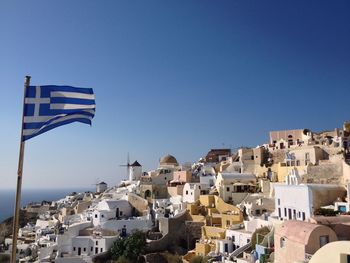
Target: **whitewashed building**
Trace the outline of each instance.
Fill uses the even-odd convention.
[[[201,184],[195,183],[187,183],[184,185],[183,194],[183,202],[192,203],[193,203],[197,200],[198,200],[201,193]]]
[[[142,175],[142,167],[138,161],[137,160],[129,166],[129,181],[136,181],[140,180],[140,179]]]
[[[336,200],[345,198],[346,194],[346,189],[342,186],[330,184],[300,184],[300,177],[295,173],[290,173],[286,179],[286,183],[278,183],[274,184],[275,196],[275,215],[281,220],[291,220],[291,219],[304,221],[308,221],[314,215],[315,211],[323,206],[333,205]]]
[[[77,236],[72,239],[72,255],[75,256],[85,255],[86,256],[90,256],[102,253],[108,251],[111,246],[112,246],[114,241],[118,238],[119,234],[115,232],[102,229],[96,229],[92,230],[86,229],[88,230],[82,231],[82,235]]]
[[[131,233],[134,230],[140,230],[145,232],[151,229],[153,224],[152,220],[149,214],[148,216],[137,217],[133,217],[122,219],[113,219],[103,222],[101,226],[104,229],[114,231],[120,233],[123,231],[127,234]]]
[[[132,207],[128,201],[126,200],[120,199],[122,200],[102,200],[102,201],[98,203],[97,207],[94,211],[92,215],[92,219],[93,223],[94,226],[98,226],[107,221],[113,218],[129,217],[132,216]]]
[[[101,182],[97,184],[96,187],[96,191],[97,193],[101,193],[105,191],[106,189],[107,191],[107,184],[105,182]]]

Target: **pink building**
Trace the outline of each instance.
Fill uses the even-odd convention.
[[[275,249],[275,263],[293,263],[298,261],[302,261],[310,259],[313,254],[320,248],[330,242],[333,242],[338,240],[335,232],[330,228],[326,226],[314,224],[295,220],[291,220],[283,223],[280,227],[276,229],[274,237]]]

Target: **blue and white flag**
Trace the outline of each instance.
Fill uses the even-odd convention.
[[[67,86],[56,86],[51,85],[47,86],[27,86],[24,101],[24,115],[22,136],[22,140],[24,141],[57,127],[74,122],[80,122],[92,125],[91,121],[95,113],[95,97],[92,89],[86,88],[79,88]]]

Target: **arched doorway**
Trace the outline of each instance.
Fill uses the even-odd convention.
[[[149,198],[150,196],[151,198],[151,191],[150,190],[146,190],[144,196],[145,199]]]

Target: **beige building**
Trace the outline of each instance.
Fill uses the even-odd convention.
[[[179,169],[178,163],[175,157],[171,155],[166,155],[160,159],[159,168],[144,174],[140,177],[139,195],[144,198],[150,202],[154,199],[161,199],[168,198],[168,184],[173,180],[174,172]],[[176,192],[182,189],[175,189],[172,193]]]
[[[179,166],[179,165],[176,158],[173,156],[168,154],[168,155],[165,156],[160,159],[159,163],[159,167],[162,168],[174,168]]]
[[[254,193],[256,189],[257,180],[254,174],[229,173],[223,172],[218,174],[215,185],[220,197],[226,202],[232,202],[236,204],[240,203],[249,193]]]
[[[296,145],[304,141],[308,133],[308,129],[297,129],[295,130],[270,131],[270,145],[274,145],[276,148],[281,149],[287,148],[292,145]]]
[[[75,214],[78,214],[83,212],[91,206],[92,202],[90,201],[78,201],[78,203],[73,207]]]
[[[187,183],[191,182],[192,178],[192,173],[189,171],[174,171],[173,176],[173,181],[171,182],[176,182]]]
[[[350,260],[350,241],[337,241],[328,244],[319,249],[312,257],[309,263],[348,263]]]
[[[293,220],[290,220],[283,223],[280,227],[276,229],[274,237],[275,249],[275,263],[290,263],[301,262],[309,260],[314,253],[319,249],[330,242],[333,242],[338,240],[334,231],[330,227]]]
[[[326,152],[321,148],[317,146],[304,146],[302,147],[294,148],[290,150],[287,154],[288,157],[291,157],[287,161],[289,166],[299,166],[311,164],[314,165],[318,165],[320,160],[322,160],[326,159]]]

